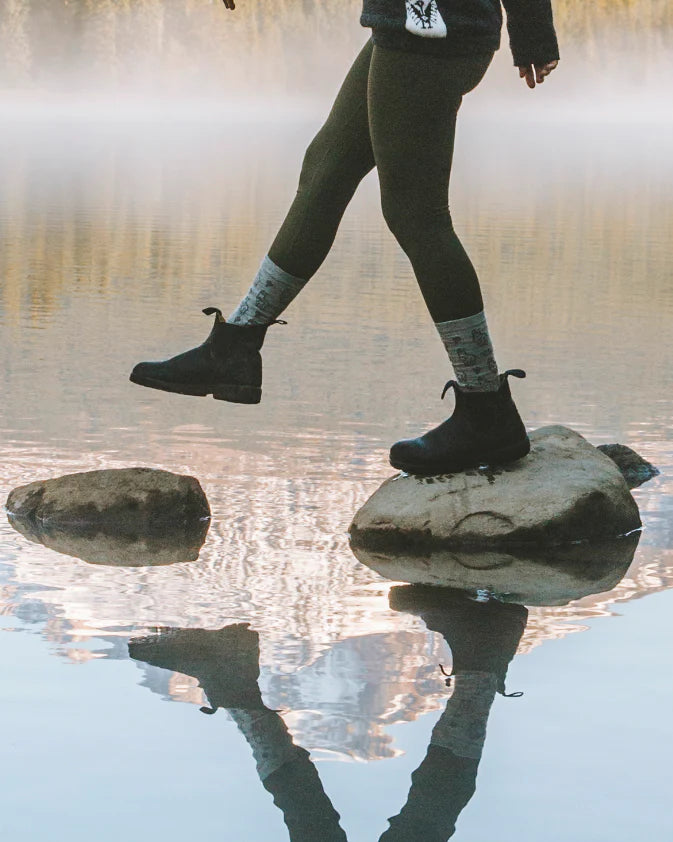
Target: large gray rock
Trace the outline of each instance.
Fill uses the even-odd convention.
[[[103,534],[132,537],[149,534],[163,534],[210,517],[210,510],[207,499],[196,478],[148,468],[125,468],[77,473],[33,483],[14,489],[7,499],[6,508],[12,520],[26,522],[32,529],[76,531],[81,535]]]
[[[565,427],[551,425],[531,433],[531,453],[526,458],[499,468],[483,468],[429,478],[400,474],[385,481],[356,514],[350,530],[354,546],[377,547],[411,545],[458,547],[504,547],[529,544],[549,546],[582,540],[601,540],[625,534],[641,526],[638,509],[623,477],[613,461],[575,432]]]
[[[616,586],[626,573],[632,561],[640,536],[638,532],[628,536],[596,543],[579,543],[547,548],[513,548],[508,552],[501,550],[468,551],[464,550],[439,550],[422,555],[411,552],[370,550],[353,545],[353,552],[361,563],[392,581],[452,588],[473,592],[484,591],[504,601],[534,606],[561,606],[592,594],[608,592]]]

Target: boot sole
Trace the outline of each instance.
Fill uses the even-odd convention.
[[[530,451],[530,442],[527,437],[525,441],[496,450],[484,455],[477,460],[456,460],[431,466],[426,466],[410,463],[405,463],[400,460],[389,459],[391,466],[406,473],[421,476],[432,476],[456,473],[481,466],[495,467],[516,461],[526,456]]]
[[[150,378],[137,377],[131,374],[129,380],[135,384],[167,392],[192,396],[207,396],[212,394],[214,399],[243,404],[257,404],[261,401],[262,387],[253,386],[228,384],[202,385],[196,385],[185,383],[170,383]]]

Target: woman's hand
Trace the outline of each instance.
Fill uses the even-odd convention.
[[[223,0],[225,7],[230,10],[234,10],[235,9],[235,5],[234,0]]]
[[[519,70],[520,78],[525,78],[528,87],[532,89],[536,86],[536,82],[541,85],[546,77],[558,66],[558,59],[542,65],[534,64],[536,65],[519,66]],[[232,2],[233,6],[233,0],[225,0],[225,2]]]

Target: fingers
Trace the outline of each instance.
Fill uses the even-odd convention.
[[[543,65],[532,65],[519,66],[519,70],[520,78],[524,78],[529,88],[533,89],[538,84],[542,84],[544,80],[558,65],[558,59]]]
[[[532,65],[527,66],[519,66],[520,78],[524,78],[529,88],[535,88],[535,76]]]
[[[545,77],[549,75],[552,71],[558,65],[558,61],[556,60],[543,65],[535,65],[536,81],[541,84],[544,80]]]

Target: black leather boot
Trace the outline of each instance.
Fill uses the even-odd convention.
[[[525,377],[525,371],[510,370],[500,375],[500,388],[494,392],[477,392],[465,390],[453,379],[447,383],[442,394],[442,399],[450,387],[455,390],[455,408],[452,416],[440,425],[418,438],[401,440],[393,445],[390,452],[390,465],[409,474],[430,475],[452,473],[483,465],[496,465],[514,461],[528,454],[530,445],[524,426],[511,396],[507,376]]]
[[[213,395],[215,399],[246,404],[255,404],[261,401],[262,361],[260,352],[269,324],[286,324],[280,319],[265,325],[240,326],[226,322],[219,309],[210,307],[203,310],[206,315],[215,314],[215,321],[210,334],[202,345],[161,362],[141,362],[135,366],[129,379],[136,384],[175,393],[197,396]]]

